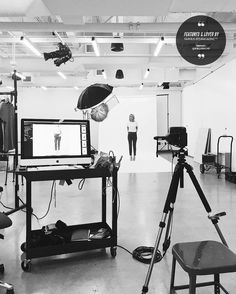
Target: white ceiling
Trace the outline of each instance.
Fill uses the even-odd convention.
[[[31,82],[19,82],[20,87],[32,86],[65,87],[83,87],[95,82],[102,82],[117,86],[138,87],[142,82],[147,87],[155,87],[165,81],[171,82],[175,86],[183,86],[191,82],[198,80],[234,58],[235,58],[236,4],[236,0],[150,0],[146,1],[134,0],[66,0],[30,0],[12,1],[0,0],[0,77],[3,81],[2,87],[12,84],[9,73],[14,69],[32,77]],[[206,66],[196,66],[187,62],[181,57],[176,48],[175,41],[176,32],[183,21],[194,15],[205,14],[213,17],[221,23],[226,33],[227,41],[224,53],[216,62]],[[43,57],[37,57],[19,41],[24,34],[41,53],[54,51],[58,49],[57,44],[61,41],[66,42],[72,51],[73,62],[69,61],[59,67],[55,66],[52,59],[45,61]],[[109,45],[113,42],[119,42],[118,38],[114,38],[118,33],[124,44],[124,52],[112,52]],[[101,53],[98,57],[92,52],[88,52],[92,37],[96,38]],[[165,36],[166,43],[157,57],[153,56],[154,49],[161,36]],[[116,80],[115,73],[117,69],[122,69],[125,76],[123,80]],[[107,74],[107,80],[97,74],[97,70],[104,69]],[[57,75],[57,71],[62,71],[67,77],[66,81]],[[150,74],[147,79],[143,79],[146,68],[150,69]]]

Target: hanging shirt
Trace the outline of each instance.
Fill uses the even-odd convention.
[[[6,102],[2,101],[1,103],[0,101],[0,119],[2,120],[3,124],[3,152],[7,152],[15,148],[15,134],[14,111],[14,107],[10,102]]]
[[[128,131],[129,132],[137,132],[138,125],[136,121],[133,122],[129,121],[127,125]]]

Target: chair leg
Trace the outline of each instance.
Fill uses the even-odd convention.
[[[189,294],[196,294],[196,275],[190,275],[189,273]]]
[[[170,289],[170,294],[174,293],[174,286],[175,274],[176,264],[176,260],[174,256],[173,255],[172,264],[171,274]]]
[[[220,281],[220,275],[218,274],[214,274],[214,283],[215,281],[214,290],[214,294],[220,294],[220,285],[219,287]]]

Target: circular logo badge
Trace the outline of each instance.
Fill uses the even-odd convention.
[[[198,15],[188,19],[182,24],[178,30],[176,37],[176,45],[179,52],[182,57],[187,61],[193,64],[198,65],[206,65],[212,63],[218,59],[222,54],[225,48],[226,42],[226,36],[224,30],[220,24],[214,19],[210,17],[202,15]]]

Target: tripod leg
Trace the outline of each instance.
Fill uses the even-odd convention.
[[[147,293],[148,291],[148,287],[152,272],[152,271],[154,264],[154,258],[156,255],[157,251],[159,247],[160,242],[163,230],[165,226],[165,222],[167,217],[167,214],[165,213],[163,213],[161,221],[159,225],[158,235],[157,236],[156,240],[152,257],[148,270],[146,277],[145,282],[142,289],[142,294]]]
[[[190,177],[195,188],[196,189],[206,211],[209,213],[211,212],[211,208],[201,188],[193,172],[193,170],[192,168],[189,164],[185,163],[185,167]]]
[[[174,204],[171,204],[170,207],[170,211],[168,216],[168,220],[167,223],[165,236],[163,244],[163,256],[161,257],[164,257],[170,245],[171,241],[171,231],[173,220]]]
[[[172,220],[174,203],[175,203],[176,199],[177,191],[180,178],[181,175],[183,171],[183,166],[178,164],[177,164],[173,175],[168,193],[164,207],[163,212],[162,218],[159,225],[159,228],[156,240],[152,257],[148,270],[146,277],[145,282],[142,289],[142,294],[144,294],[148,292],[148,287],[152,272],[152,271],[154,264],[155,257],[160,244],[161,236],[162,238],[162,233],[165,227],[166,223],[167,215],[168,217],[168,224],[167,229],[169,230],[170,226]],[[166,236],[169,236],[169,231],[166,233]]]
[[[195,188],[196,189],[205,209],[208,213],[208,214],[212,211],[210,206],[199,184],[193,172],[193,170],[191,166],[189,164],[185,163],[185,165],[184,165],[190,177]],[[211,220],[223,244],[227,246],[228,247],[227,243],[218,225],[218,219],[216,218],[211,218]]]

